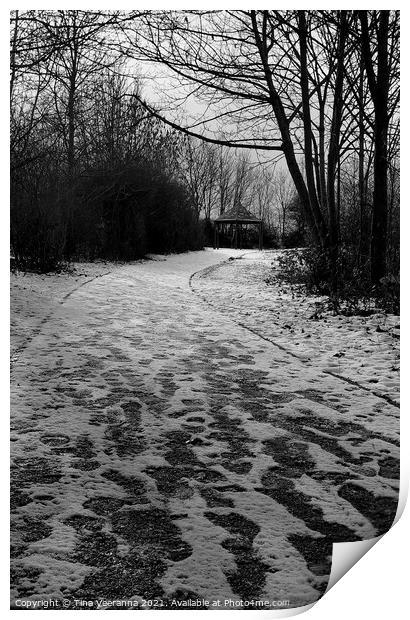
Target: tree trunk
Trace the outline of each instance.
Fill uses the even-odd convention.
[[[347,35],[347,11],[340,11],[339,38],[337,56],[337,66],[334,91],[334,100],[330,140],[328,156],[327,179],[327,198],[329,225],[329,232],[328,243],[331,272],[331,285],[334,302],[337,305],[338,289],[338,276],[339,234],[339,225],[336,201],[336,192],[335,188],[337,167],[340,153],[340,132],[342,120],[344,75],[345,70],[344,65],[345,46]]]
[[[387,149],[389,120],[388,109],[389,74],[388,57],[388,45],[389,11],[379,11],[378,25],[376,26],[377,34],[377,77],[374,72],[372,54],[370,47],[370,37],[366,11],[360,11],[362,52],[375,112],[374,123],[374,183],[371,240],[371,277],[372,283],[377,285],[386,274],[386,269],[388,193],[387,175],[388,171]]]
[[[375,152],[374,175],[373,212],[371,240],[371,275],[373,284],[377,284],[386,273],[387,225],[387,144],[388,122],[387,114],[384,114],[383,110],[379,110],[378,114],[375,115]]]
[[[359,108],[359,190],[360,227],[359,251],[358,262],[361,267],[365,265],[368,253],[367,244],[367,236],[365,226],[366,194],[365,186],[364,163],[364,141],[365,137],[364,132],[364,117],[363,113],[364,95],[364,69],[362,61],[360,67],[359,96],[361,104]]]
[[[17,50],[17,41],[19,21],[19,11],[16,9],[15,13],[13,37],[11,52],[10,63],[11,72],[10,81],[10,102],[12,101],[14,85],[16,72],[16,63],[15,59]]]
[[[74,189],[75,181],[74,175],[75,167],[75,107],[76,85],[76,76],[74,71],[70,80],[67,107],[68,128],[67,147],[67,206],[66,221],[65,252],[67,257],[72,255],[74,250],[73,241],[73,215],[75,203]]]
[[[309,193],[309,197],[313,213],[317,215],[315,218],[319,227],[322,227],[322,219],[315,181],[313,161],[312,140],[312,124],[310,108],[308,74],[307,47],[307,42],[308,30],[306,20],[305,11],[298,11],[299,34],[300,52],[300,78],[302,101],[304,136],[304,147],[305,167],[307,186]]]
[[[277,121],[282,140],[282,148],[290,174],[301,202],[305,220],[311,232],[314,242],[323,249],[326,244],[326,227],[317,201],[316,190],[311,198],[297,161],[289,128],[289,123],[280,97],[274,86],[271,71],[269,66],[266,36],[263,39],[258,27],[255,11],[251,11],[252,26],[256,44],[262,63],[266,82],[269,90],[271,105]],[[266,20],[266,10],[264,13]]]

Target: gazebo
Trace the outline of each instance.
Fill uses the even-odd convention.
[[[214,231],[214,249],[219,249],[219,237],[221,232],[226,226],[230,226],[232,231],[232,246],[235,248],[242,248],[242,237],[243,239],[242,228],[243,225],[254,225],[258,227],[259,237],[259,250],[262,250],[263,246],[263,238],[262,219],[258,218],[250,213],[246,208],[241,205],[237,205],[220,215],[214,222],[215,226]]]

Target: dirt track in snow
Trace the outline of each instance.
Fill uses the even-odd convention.
[[[141,607],[148,598],[158,607],[175,608],[175,601],[204,600],[264,601],[287,600],[292,607],[316,601],[326,589],[330,569],[332,542],[366,539],[386,531],[394,518],[398,491],[398,410],[385,400],[309,366],[232,321],[230,315],[213,309],[189,288],[190,276],[226,258],[222,253],[198,252],[119,268],[80,287],[55,308],[15,359],[12,380],[12,599],[65,598],[73,608],[75,599],[131,599]]]

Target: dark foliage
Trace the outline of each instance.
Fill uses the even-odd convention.
[[[189,204],[185,188],[179,183],[169,178],[163,173],[156,171],[151,164],[142,161],[126,169],[99,171],[82,179],[79,203],[75,220],[77,233],[74,253],[76,257],[84,256],[91,260],[97,257],[113,260],[133,260],[141,257],[148,252],[166,253],[197,249],[202,248],[200,227],[196,216]]]
[[[67,224],[67,206],[66,199],[67,193],[57,177],[50,175],[46,178],[39,175],[34,176],[34,171],[25,171],[24,175],[12,175],[11,182],[11,207],[10,211],[11,227],[11,249],[13,256],[13,265],[19,269],[45,272],[61,269],[64,262],[64,252]]]
[[[342,246],[339,251],[337,267],[337,277],[338,287],[336,299],[330,283],[332,264],[328,255],[314,247],[289,250],[278,256],[278,265],[271,277],[266,280],[267,285],[282,282],[298,287],[310,294],[328,296],[330,308],[339,313],[347,315],[365,315],[382,310],[394,314],[398,314],[400,310],[400,297],[399,278],[394,275],[390,275],[382,278],[377,286],[371,283],[369,264],[361,266],[353,263],[355,254],[354,248]]]
[[[59,165],[58,150],[49,152],[47,158],[40,157],[32,163],[11,171],[11,241],[14,266],[20,269],[44,272],[59,269],[64,262],[81,259],[92,260],[99,258],[126,261],[141,258],[148,252],[169,253],[200,249],[203,245],[202,229],[196,212],[191,206],[186,187],[163,163],[171,155],[163,145],[163,135],[162,144],[158,146],[158,157],[153,157],[151,152],[140,152],[122,162],[99,161],[74,174],[70,184],[64,163]]]

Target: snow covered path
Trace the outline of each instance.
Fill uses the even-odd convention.
[[[195,599],[243,601],[288,601],[291,607],[316,601],[326,588],[330,570],[332,541],[367,539],[387,530],[394,518],[398,492],[398,409],[381,398],[304,364],[207,305],[189,286],[190,275],[228,258],[223,252],[203,251],[121,267],[80,287],[53,311],[15,361],[12,378],[12,598],[52,598],[72,600],[112,599],[157,600],[153,605],[176,608],[174,603]]]

